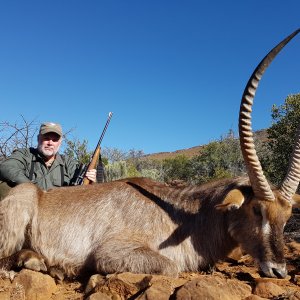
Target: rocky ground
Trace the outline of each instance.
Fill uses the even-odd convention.
[[[24,269],[8,278],[0,278],[0,300],[41,299],[62,300],[66,299],[71,300],[87,299],[91,300],[104,299],[118,300],[123,299],[146,299],[150,300],[171,299],[219,299],[226,300],[245,299],[249,300],[264,299],[274,299],[279,300],[283,299],[300,300],[300,221],[296,218],[289,222],[285,235],[286,243],[285,251],[289,276],[284,279],[276,279],[264,278],[258,271],[250,255],[243,255],[238,251],[234,252],[225,262],[219,263],[208,273],[183,273],[177,278],[144,274],[121,273],[107,276],[93,275],[92,277],[79,280],[56,282],[48,275]]]

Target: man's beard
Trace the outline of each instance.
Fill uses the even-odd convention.
[[[55,156],[58,151],[58,148],[56,151],[53,149],[44,149],[41,144],[40,146],[39,144],[38,149],[38,150],[44,157],[49,158],[53,156]]]

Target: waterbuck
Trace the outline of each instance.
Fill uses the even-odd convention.
[[[295,193],[300,177],[300,133],[296,138],[296,143],[287,174],[281,186],[275,189],[269,184],[264,175],[255,150],[251,125],[251,113],[254,95],[261,76],[274,58],[280,51],[300,30],[297,30],[276,46],[261,62],[252,75],[245,89],[241,103],[239,119],[239,130],[241,147],[248,174],[247,178],[228,179],[198,186],[180,187],[173,187],[145,178],[131,178],[108,183],[87,186],[65,187],[44,192],[33,184],[26,183],[13,188],[8,195],[0,204],[0,258],[14,257],[23,249],[29,249],[28,252],[21,251],[18,258],[25,267],[43,270],[42,263],[38,266],[30,259],[31,254],[45,260],[48,268],[59,268],[68,276],[75,276],[86,270],[103,273],[127,272],[161,274],[175,276],[182,271],[197,271],[211,266],[239,245],[256,260],[265,275],[271,277],[285,277],[287,273],[283,250],[284,246],[283,229],[291,214],[292,205],[299,201],[300,197]]]

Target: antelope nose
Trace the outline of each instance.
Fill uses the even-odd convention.
[[[287,270],[285,266],[283,267],[277,268],[273,268],[272,270],[275,276],[282,279],[286,277],[287,275]]]
[[[265,276],[273,278],[284,278],[287,276],[287,272],[286,265],[285,263],[264,262],[263,261],[260,265],[261,270],[264,274]]]

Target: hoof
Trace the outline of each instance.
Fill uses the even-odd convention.
[[[49,274],[52,277],[60,282],[63,281],[64,277],[64,275],[63,271],[56,267],[50,267]]]
[[[45,259],[43,256],[31,250],[24,249],[19,252],[16,259],[16,266],[20,268],[24,267],[25,268],[32,270],[37,271],[47,272],[47,267]]]

